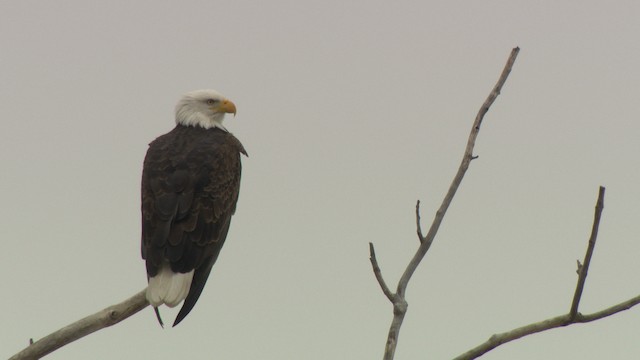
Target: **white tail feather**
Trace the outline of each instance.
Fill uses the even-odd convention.
[[[158,274],[154,277],[149,278],[149,282],[146,294],[147,299],[152,306],[157,307],[164,304],[170,307],[175,307],[186,298],[190,288],[193,277],[194,271],[186,273],[174,273],[168,264],[164,264],[161,268]]]

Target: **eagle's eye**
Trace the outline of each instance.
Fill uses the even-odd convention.
[[[212,99],[207,99],[206,102],[209,105],[213,105],[218,102],[216,101],[218,100]]]

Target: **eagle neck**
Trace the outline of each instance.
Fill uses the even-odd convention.
[[[181,128],[187,130],[192,130],[205,131],[203,132],[210,131],[221,131],[225,133],[229,133],[229,132],[225,127],[221,125],[217,125],[212,127],[205,127],[194,124],[185,125],[185,124],[178,123],[176,128]]]

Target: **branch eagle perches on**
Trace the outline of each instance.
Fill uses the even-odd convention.
[[[121,303],[108,307],[92,315],[88,316],[58,330],[31,344],[21,351],[10,358],[9,360],[25,360],[38,359],[70,343],[94,332],[116,324],[147,307],[149,304],[145,296],[146,288],[145,289]]]

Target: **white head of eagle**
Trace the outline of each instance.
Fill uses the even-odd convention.
[[[236,109],[235,104],[227,99],[215,90],[206,89],[193,91],[188,93],[183,96],[176,106],[175,111],[175,115],[176,123],[187,126],[199,126],[206,129],[216,127],[225,129],[222,123],[226,113],[231,113],[236,114]]]
[[[188,315],[200,296],[214,264],[226,239],[239,195],[241,168],[240,156],[246,153],[242,144],[221,125],[226,113],[236,113],[235,104],[214,90],[197,90],[184,95],[175,107],[176,126],[173,130],[150,143],[144,162],[141,187],[142,197],[142,238],[141,243],[142,257],[145,261],[149,285],[146,294],[147,299],[154,308],[161,325],[158,307],[162,305],[173,307],[183,302],[181,309],[174,322],[174,327]]]

